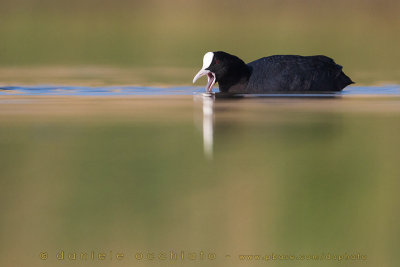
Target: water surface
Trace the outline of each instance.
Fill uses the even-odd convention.
[[[201,93],[205,91],[203,88],[199,87],[186,86],[172,87],[160,87],[138,86],[68,86],[46,85],[35,85],[33,86],[0,86],[0,95],[66,95],[64,96],[73,95],[104,96],[138,95],[192,95]],[[341,92],[335,93],[335,95],[350,95],[354,96],[363,95],[400,95],[400,85],[394,85],[378,86],[351,86],[346,88]],[[296,98],[301,94],[295,94]],[[214,91],[218,92],[218,87]],[[278,94],[282,96],[284,94]]]
[[[117,86],[93,87],[63,86],[18,86],[2,88],[0,100],[0,205],[2,212],[0,223],[0,266],[7,266],[175,266],[255,266],[266,265],[295,266],[398,266],[398,242],[400,217],[398,213],[400,166],[400,102],[399,85],[379,87],[350,87],[335,97],[260,97],[232,99],[205,97],[200,87],[173,87],[169,88]],[[66,257],[75,253],[111,253],[124,253],[124,260],[71,260]],[[318,260],[307,259],[267,261],[266,256],[273,254],[300,256],[318,255]],[[159,259],[160,255],[183,252],[185,259]],[[238,255],[253,255],[265,257],[260,260],[242,260]],[[363,255],[364,259],[333,259],[334,256]],[[58,260],[56,255],[62,251],[66,254],[63,260]],[[201,258],[202,254],[216,256],[215,260]],[[49,256],[45,261],[39,257],[44,251]],[[144,253],[144,259],[136,259],[137,253]],[[190,261],[189,252],[198,258]]]

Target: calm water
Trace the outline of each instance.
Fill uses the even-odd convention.
[[[350,87],[341,93],[328,97],[276,97],[225,99],[202,96],[203,88],[195,87],[156,88],[146,87],[112,87],[42,86],[2,87],[0,93],[0,205],[2,212],[0,223],[0,266],[284,266],[399,266],[399,229],[400,217],[398,211],[400,178],[400,85],[380,87]],[[295,259],[268,259],[273,255],[295,256]],[[260,255],[260,259],[240,259],[240,255]],[[116,253],[124,253],[124,258],[118,261]],[[81,253],[86,253],[88,258],[81,259]],[[106,259],[97,258],[104,253]]]
[[[22,94],[27,95],[77,95],[100,96],[138,95],[189,95],[198,94],[204,92],[204,89],[200,87],[191,87],[187,86],[175,87],[150,87],[128,86],[104,86],[100,87],[76,86],[65,86],[43,85],[38,85],[34,86],[0,86],[0,95],[18,95]],[[400,95],[400,85],[388,85],[384,86],[354,86],[348,87],[343,91],[334,95]],[[213,90],[218,92],[218,88]]]

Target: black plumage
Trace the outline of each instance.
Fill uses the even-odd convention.
[[[284,92],[321,91],[340,91],[345,87],[354,82],[342,72],[342,66],[335,63],[333,59],[322,55],[314,56],[282,55],[276,55],[262,58],[246,64],[240,58],[221,51],[213,52],[212,61],[204,71],[212,73],[209,77],[215,76],[215,80],[219,83],[220,92],[239,93],[253,93]]]

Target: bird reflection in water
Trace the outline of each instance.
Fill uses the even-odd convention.
[[[202,119],[203,141],[203,145],[205,157],[210,160],[213,158],[214,132],[214,103],[215,99],[213,94],[210,94],[206,93],[199,96],[197,96],[200,101],[201,98],[202,105],[203,121]]]

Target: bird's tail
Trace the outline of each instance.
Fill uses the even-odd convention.
[[[341,90],[347,86],[355,83],[350,79],[352,78],[348,77],[343,71],[339,74],[337,81],[337,86],[338,90]]]

